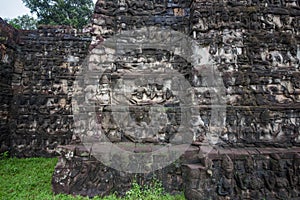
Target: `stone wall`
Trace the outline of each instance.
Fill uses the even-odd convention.
[[[52,181],[53,189],[56,193],[64,193],[76,195],[93,196],[97,195],[104,196],[113,193],[122,196],[129,190],[133,181],[137,181],[141,185],[149,185],[154,179],[161,181],[166,191],[172,194],[177,194],[183,191],[187,200],[221,199],[288,199],[295,200],[300,198],[300,181],[299,170],[300,162],[299,147],[285,148],[259,148],[247,147],[239,148],[217,147],[203,156],[206,150],[197,146],[191,146],[177,161],[163,169],[143,174],[136,174],[128,173],[113,169],[106,166],[90,154],[91,152],[82,146],[65,146],[59,148],[62,154],[55,170]],[[137,148],[132,145],[132,149]]]
[[[1,38],[6,39],[3,44],[3,56],[1,66],[2,73],[1,78],[3,88],[1,98],[4,103],[1,108],[6,109],[1,119],[6,119],[9,112],[10,119],[5,122],[3,128],[1,126],[1,141],[6,141],[5,150],[9,150],[11,155],[21,157],[44,156],[57,155],[55,151],[56,146],[60,144],[70,144],[72,137],[72,123],[73,119],[71,109],[71,103],[72,85],[75,78],[75,74],[86,56],[90,42],[90,35],[74,29],[70,27],[58,26],[42,26],[36,31],[15,30],[2,21],[1,26]]]
[[[14,66],[15,60],[15,53],[18,49],[17,44],[18,39],[18,35],[17,31],[7,24],[0,18],[0,52],[1,50],[0,59],[0,151],[1,153],[9,150],[11,140],[10,139],[10,107],[12,100],[13,95],[11,86]]]
[[[219,199],[289,199],[294,200],[299,199],[300,195],[299,168],[299,147],[287,148],[227,148],[217,147],[198,163],[183,165],[183,181],[185,184],[185,197],[190,200]]]
[[[213,59],[218,63],[218,69],[222,72],[227,98],[227,110],[226,127],[222,135],[225,142],[232,144],[236,143],[245,144],[263,145],[267,144],[274,145],[299,145],[299,132],[298,128],[299,114],[298,86],[297,82],[299,74],[299,24],[299,5],[294,1],[231,1],[227,2],[219,1],[210,2],[194,1],[193,5],[192,30],[194,38],[201,44],[210,46]]]
[[[197,113],[190,116],[194,124],[191,133],[196,138],[195,142],[201,142],[209,135],[217,133],[220,142],[232,146],[288,146],[299,145],[300,139],[298,127],[299,119],[299,86],[298,82],[300,53],[299,38],[299,5],[293,1],[268,2],[244,1],[240,2],[230,1],[154,1],[144,2],[134,1],[124,2],[98,1],[95,11],[91,33],[94,37],[92,43],[88,69],[83,73],[93,73],[99,68],[92,66],[98,64],[104,73],[103,77],[94,76],[95,80],[88,83],[83,83],[82,87],[108,87],[106,94],[99,95],[95,94],[93,98],[98,98],[101,105],[98,109],[102,115],[101,121],[108,121],[113,124],[103,130],[111,140],[122,141],[121,136],[124,131],[127,138],[128,134],[112,118],[109,113],[103,110],[114,103],[115,85],[123,79],[124,74],[130,74],[132,80],[150,73],[169,74],[172,70],[178,73],[174,78],[174,73],[167,78],[163,77],[164,81],[155,80],[147,82],[148,86],[131,86],[138,90],[145,90],[140,95],[146,95],[152,84],[162,85],[162,92],[167,89],[174,93],[173,88],[167,88],[166,82],[171,82],[170,86],[179,84],[173,80],[182,74],[190,85],[193,110]],[[140,27],[154,27],[179,32],[193,39],[195,43],[203,49],[204,56],[214,67],[213,71],[218,71],[222,80],[221,89],[208,84],[214,84],[212,80],[207,80],[205,69],[197,66],[191,66],[191,62],[174,52],[166,52],[162,49],[143,49],[146,44],[139,44],[134,36]],[[133,50],[128,47],[119,55],[110,47],[101,46],[113,36],[121,35],[132,31],[131,37],[123,38],[118,48],[126,43],[134,43],[139,50]],[[126,95],[131,101],[126,103],[132,107],[146,104],[133,95]],[[165,106],[170,103],[171,99],[165,99],[165,103],[159,103],[158,92],[154,98],[147,97],[151,105],[157,104]],[[220,107],[218,123],[209,118],[212,114],[211,105]],[[162,130],[162,137],[171,137],[173,133]],[[170,46],[169,41],[161,41],[161,45]],[[105,82],[99,85],[95,84],[104,77]],[[171,124],[171,119],[169,115],[167,124]],[[160,68],[157,63],[167,66]],[[85,132],[92,128],[85,127]],[[99,64],[105,60],[106,65]],[[174,42],[174,51],[177,46]],[[129,137],[134,138],[129,132]],[[147,136],[141,136],[148,140]],[[224,96],[219,95],[223,92]]]
[[[117,145],[129,144],[134,153],[136,143],[171,146],[187,142],[193,143],[194,150],[180,157],[178,166],[172,165],[165,169],[146,174],[138,180],[142,183],[147,181],[149,176],[157,175],[169,192],[177,192],[179,187],[184,186],[187,199],[251,199],[255,198],[278,199],[299,199],[299,136],[300,104],[299,66],[300,56],[299,31],[300,21],[299,2],[291,0],[271,1],[221,1],[181,0],[117,1],[98,0],[89,33],[79,32],[68,27],[42,27],[35,31],[17,31],[1,21],[1,113],[1,151],[10,150],[11,154],[22,157],[56,155],[57,145],[66,145],[72,142],[101,142],[103,138]],[[135,175],[118,172],[103,165],[91,155],[94,149],[85,150],[81,147],[67,146],[60,151],[61,157],[53,178],[54,191],[92,196],[98,194],[104,195],[117,190],[123,195]],[[144,42],[154,38],[157,46],[150,45]],[[124,110],[118,110],[118,105],[129,107]],[[199,55],[199,60],[193,60],[193,54]],[[149,30],[149,37],[142,35]],[[150,169],[154,169],[155,163],[151,163]],[[125,187],[120,188],[119,183]]]
[[[67,146],[61,146],[57,149],[62,152],[55,170],[52,181],[53,191],[56,193],[65,193],[75,195],[80,195],[92,197],[98,195],[103,196],[115,193],[119,196],[123,196],[131,187],[134,180],[141,185],[151,185],[154,181],[159,180],[167,192],[171,194],[181,194],[185,185],[183,181],[182,170],[181,164],[189,162],[190,163],[197,160],[198,147],[190,147],[180,159],[172,164],[163,169],[144,174],[129,173],[110,168],[94,157],[90,155],[90,151],[83,146],[80,145],[76,146],[69,145]],[[137,148],[131,144],[132,150]]]
[[[172,97],[181,97],[180,93],[191,99],[189,129],[184,133],[192,137],[194,150],[189,156],[184,155],[179,159],[180,167],[176,171],[159,170],[154,173],[162,173],[161,180],[171,176],[175,180],[182,179],[187,199],[299,199],[298,155],[300,142],[299,131],[299,87],[298,83],[300,55],[299,38],[299,3],[295,1],[178,1],[174,0],[150,1],[111,1],[99,0],[96,5],[91,33],[93,37],[88,63],[83,70],[83,74],[94,74],[91,81],[80,81],[79,88],[93,88],[97,93],[86,92],[88,99],[76,98],[77,102],[85,115],[90,112],[88,105],[94,100],[97,113],[97,121],[87,124],[79,123],[80,127],[75,134],[79,137],[95,144],[105,136],[112,142],[119,145],[129,142],[136,143],[140,142],[157,144],[166,143],[172,146],[176,142],[180,143],[186,139],[180,134],[177,127],[183,124],[182,106],[185,98],[172,102]],[[91,157],[85,158],[76,153],[74,146],[62,156],[53,179],[54,191],[76,194],[76,189],[87,184],[92,191],[80,190],[80,194],[91,195],[95,192],[103,195],[115,190],[115,180],[124,177],[110,168],[105,172],[111,174],[105,185],[101,180],[88,178],[80,181],[75,174],[87,171],[83,166],[91,162],[89,170],[90,174],[95,174],[92,166],[96,166],[93,155],[94,149],[90,145],[87,154]],[[177,39],[187,41],[184,36],[165,40],[161,39],[156,48],[147,44],[142,30],[149,30],[149,39],[153,36],[150,30],[163,30],[172,30],[169,34],[176,37],[175,31],[193,39],[196,44],[202,48],[199,62],[200,66],[194,65],[193,60],[185,59],[181,52],[189,54]],[[148,107],[157,105],[164,107],[165,118],[160,118],[159,123],[153,125],[149,116],[156,116]],[[207,77],[207,73],[212,71],[220,76],[223,88],[217,87],[218,79],[212,80]],[[176,91],[175,86],[181,85],[176,78],[184,76],[191,87],[183,87]],[[117,105],[125,105],[129,107],[126,115],[113,109]],[[164,186],[171,192],[172,179],[164,182]],[[176,47],[171,51],[164,51],[163,45]],[[155,72],[159,74],[157,79],[146,75]],[[117,98],[121,91],[125,92],[125,99]],[[212,137],[218,138],[213,147],[210,146]],[[197,50],[192,44],[187,43],[193,53]],[[157,128],[155,133],[151,132],[151,126]],[[95,123],[101,128],[95,132]],[[67,182],[72,182],[72,187],[68,188]],[[119,88],[120,81],[126,88]],[[104,70],[100,75],[95,70]],[[184,90],[192,92],[190,97]],[[132,176],[124,174],[130,181]],[[194,159],[185,159],[181,160],[190,156]],[[169,111],[169,103],[173,109]],[[134,133],[129,130],[139,130]]]
[[[168,28],[182,33],[194,39],[201,46],[205,48],[210,52],[209,57],[215,64],[221,73],[226,94],[227,108],[223,130],[218,130],[218,134],[223,142],[232,145],[247,146],[260,145],[299,145],[298,125],[299,115],[299,86],[298,82],[300,49],[299,44],[299,16],[298,3],[293,1],[268,2],[252,1],[234,2],[212,1],[208,2],[200,1],[151,1],[147,3],[132,1],[128,3],[99,1],[96,6],[90,33],[93,37],[90,49],[94,48],[106,39],[115,34],[145,26],[151,26]],[[36,31],[16,31],[1,22],[3,75],[4,87],[11,82],[12,90],[4,93],[14,94],[13,101],[9,101],[10,95],[2,95],[3,103],[3,139],[14,142],[10,145],[16,154],[23,152],[29,156],[34,154],[35,143],[41,151],[48,147],[53,150],[56,145],[54,135],[61,134],[58,140],[60,144],[69,144],[71,137],[72,115],[70,111],[70,99],[75,70],[86,56],[90,40],[89,36],[66,27],[43,27]],[[190,66],[188,62],[178,56],[171,56],[166,52],[151,50],[144,50],[131,59],[133,63],[139,62],[144,63],[142,54],[147,54],[150,60],[160,59],[161,63],[170,64],[172,68],[184,75],[194,89],[194,98],[199,115],[193,116],[200,125],[195,125],[193,133],[200,142],[212,129],[209,118],[212,90],[205,89],[206,85],[200,72]],[[128,58],[124,56],[117,62],[112,62],[119,67],[115,73],[116,77],[123,71],[122,64],[127,62]],[[4,102],[12,102],[10,123],[5,122],[8,106]],[[105,134],[109,135],[116,129],[107,127]],[[157,58],[157,54],[165,54],[161,58]],[[120,136],[113,139],[118,141]],[[6,139],[12,136],[13,140]],[[32,147],[27,146],[32,143]],[[54,113],[63,113],[58,115]]]
[[[11,135],[13,139],[11,144],[12,154],[20,156],[42,156],[54,154],[56,146],[60,144],[69,144],[72,138],[72,119],[71,105],[72,85],[75,74],[86,56],[90,40],[90,36],[69,27],[58,26],[54,27],[43,26],[36,31],[22,31],[20,34],[20,52],[17,56],[19,63],[15,67],[14,77],[12,84],[14,95],[11,109],[12,117],[12,124]]]

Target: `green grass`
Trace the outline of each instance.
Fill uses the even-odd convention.
[[[78,196],[74,197],[70,195],[53,195],[51,187],[51,179],[57,160],[56,158],[29,158],[25,159],[9,158],[2,157],[0,160],[0,200],[7,200],[13,199],[20,200],[31,200],[35,199],[48,200],[58,200],[89,199],[87,198]],[[183,200],[185,199],[183,195],[172,196],[164,193],[162,186],[160,182],[154,181],[151,187],[142,187],[134,182],[130,191],[129,190],[124,198],[117,198],[114,194],[104,198],[96,197],[93,199],[98,200],[102,199],[105,200]]]

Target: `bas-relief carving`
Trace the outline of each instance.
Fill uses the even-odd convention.
[[[278,10],[268,13],[271,6],[283,6],[288,9],[293,6],[298,6],[297,1],[231,2],[235,6],[251,5],[246,7],[229,8],[231,12],[220,12],[219,5],[225,6],[227,2],[219,1],[210,2],[204,1],[196,1],[191,4],[190,13],[186,9],[169,11],[161,5],[160,11],[181,16],[186,13],[193,14],[193,19],[189,22],[192,28],[189,34],[198,42],[208,47],[211,58],[222,73],[226,89],[227,109],[225,129],[219,132],[223,145],[227,144],[233,147],[240,146],[244,149],[230,149],[237,156],[230,156],[225,153],[217,158],[207,159],[205,166],[199,163],[189,168],[187,173],[193,173],[192,177],[182,173],[188,199],[205,199],[209,198],[220,199],[297,199],[299,195],[298,159],[297,154],[284,153],[287,157],[263,153],[257,155],[257,151],[264,151],[264,148],[260,149],[245,150],[245,146],[260,146],[264,147],[273,145],[285,147],[299,143],[299,114],[297,104],[299,100],[298,88],[299,48],[295,35],[298,31],[297,24],[299,17],[279,14],[275,14]],[[199,114],[192,117],[190,130],[196,144],[201,146],[210,127],[210,110],[204,107],[211,104],[212,89],[208,91],[206,81],[201,72],[178,59],[170,58],[167,54],[166,59],[158,60],[158,53],[152,52],[152,56],[141,55],[137,57],[120,58],[112,75],[107,77],[96,89],[98,103],[104,107],[110,103],[119,103],[119,99],[112,95],[111,84],[125,73],[134,73],[139,70],[145,70],[147,64],[152,63],[152,69],[157,71],[170,67],[175,69],[186,76],[193,88],[191,96],[193,100],[193,106],[199,106]],[[134,85],[129,89],[127,98],[128,104],[138,106],[132,108],[130,117],[136,122],[132,125],[146,128],[150,120],[149,111],[138,107],[140,105],[151,105],[156,100],[160,105],[177,96],[170,87],[165,87],[167,82],[155,82],[151,84]],[[153,14],[153,7],[140,2],[128,4],[122,2],[119,7],[113,9],[120,16],[116,21],[118,28],[114,30],[110,25],[106,27],[103,21],[94,26],[96,34],[102,34],[103,38],[109,37],[105,30],[118,32],[122,30],[133,29],[141,25],[153,24],[170,25],[173,21],[167,21],[163,18],[148,22],[142,17],[135,26],[128,17],[122,17],[122,11],[137,14],[136,10],[142,9],[141,15],[147,14],[148,10]],[[109,110],[99,109],[98,120],[103,125],[105,133],[113,142],[124,141],[119,129],[114,126],[113,117]],[[137,138],[145,138],[148,134],[131,134],[127,131],[127,141],[138,142]],[[105,17],[108,24],[114,23],[113,18],[106,16],[99,16],[99,20]],[[104,14],[116,5],[107,5],[107,9],[97,11]],[[166,123],[170,122],[172,117],[176,117],[172,111],[172,115],[165,116]],[[167,142],[164,134],[159,141]],[[158,140],[146,140],[154,143]],[[95,39],[94,44],[102,39]],[[285,33],[283,37],[277,32]],[[273,148],[273,152],[280,151]],[[129,63],[123,62],[126,58]],[[199,171],[194,171],[195,166]],[[175,80],[168,78],[171,82]],[[185,32],[184,28],[180,30]]]
[[[73,117],[71,111],[71,106],[72,84],[76,70],[78,70],[80,63],[87,54],[87,49],[90,40],[88,36],[79,31],[77,32],[69,27],[50,27],[44,26],[35,31],[13,31],[17,32],[18,39],[16,42],[12,58],[11,82],[12,94],[10,110],[10,122],[7,124],[11,127],[8,132],[12,136],[8,137],[11,141],[9,147],[11,155],[23,157],[36,156],[45,156],[56,155],[55,148],[60,144],[67,144],[71,142],[72,135]],[[14,45],[11,41],[10,45]]]
[[[226,88],[227,111],[225,128],[219,134],[223,145],[238,146],[289,147],[300,143],[299,127],[299,72],[300,48],[298,43],[299,21],[298,1],[211,1],[176,2],[172,1],[98,1],[92,25],[88,28],[93,36],[91,48],[116,33],[144,26],[166,26],[189,35],[199,43],[209,49],[210,56],[223,76],[223,81]],[[143,132],[151,121],[150,111],[139,108],[143,105],[164,105],[176,102],[176,97],[171,86],[176,80],[169,77],[163,81],[132,86],[128,92],[127,101],[132,106],[129,117],[136,121],[131,125],[126,123],[126,132],[117,126],[107,105],[117,104],[119,100],[113,95],[112,84],[126,73],[134,73],[140,70],[145,70],[149,65],[155,71],[162,72],[169,68],[177,70],[186,77],[193,89],[190,94],[194,105],[200,111],[192,116],[190,131],[197,145],[201,145],[210,128],[210,110],[205,107],[210,105],[213,90],[206,90],[205,78],[199,71],[177,57],[173,57],[164,52],[148,52],[149,56],[144,52],[138,56],[126,56],[108,66],[105,76],[82,81],[100,81],[99,87],[86,87],[87,93],[84,100],[96,102],[97,118],[85,124],[79,124],[83,127],[80,133],[72,133],[71,97],[75,92],[72,86],[75,72],[80,68],[80,60],[85,57],[88,40],[69,42],[71,30],[60,28],[55,31],[45,28],[36,33],[25,34],[21,40],[21,52],[27,52],[26,48],[33,50],[25,55],[17,55],[17,61],[12,64],[12,73],[13,97],[11,130],[13,139],[12,144],[15,154],[28,156],[33,155],[43,155],[53,151],[58,144],[68,144],[72,140],[78,143],[80,134],[94,135],[89,126],[93,123],[101,124],[105,134],[114,142],[138,142],[142,141],[153,142],[167,142],[178,124],[179,112],[174,109],[162,116],[161,124],[157,125],[159,134]],[[288,199],[299,197],[298,158],[288,158],[282,162],[266,157],[265,161],[256,158],[236,161],[225,157],[218,161],[213,161],[217,167],[219,161],[220,168],[210,173],[216,175],[214,192],[207,192],[208,196],[218,194],[219,198],[227,198],[235,195],[244,198]],[[15,58],[9,55],[14,51],[5,45],[1,47],[1,65],[6,66]],[[92,59],[110,59],[110,54],[115,53],[110,49],[100,49]],[[46,41],[49,36],[57,39],[52,43]],[[50,136],[46,141],[37,135]],[[99,66],[89,65],[91,72]],[[8,72],[4,79],[10,82]],[[212,180],[208,179],[203,182],[212,184]],[[138,130],[137,133],[132,133],[130,128]],[[41,150],[36,154],[33,147]],[[73,52],[72,45],[79,49]],[[96,137],[101,137],[101,133],[97,133]],[[0,149],[7,149],[4,144]],[[40,45],[35,39],[39,37]],[[98,182],[94,178],[91,182]],[[9,100],[1,98],[4,102]],[[8,119],[6,115],[2,119]],[[31,144],[32,148],[26,145]],[[56,59],[54,55],[59,55]]]
[[[292,34],[298,32],[294,22],[297,17],[284,14],[278,9],[271,12],[269,8],[274,5],[278,6],[283,5],[285,10],[294,9],[290,5],[297,6],[296,2],[264,2],[240,2],[238,7],[233,8],[228,3],[228,8],[232,13],[220,10],[219,6],[227,2],[214,2],[210,3],[197,1],[192,3],[189,9],[195,11],[187,14],[195,17],[190,22],[193,30],[191,34],[200,44],[208,45],[211,58],[217,65],[219,70],[223,73],[224,82],[227,89],[227,99],[228,105],[236,106],[237,118],[234,125],[227,124],[223,134],[223,141],[231,143],[246,141],[250,143],[278,141],[282,140],[292,142],[298,141],[297,136],[285,135],[284,129],[290,129],[294,124],[284,119],[273,119],[268,122],[261,123],[256,111],[239,111],[239,106],[262,107],[269,105],[277,107],[295,104],[299,101],[295,81],[288,79],[289,75],[282,73],[283,70],[291,69],[298,71],[299,60],[296,39]],[[141,8],[146,12],[153,9],[153,3],[119,2],[113,5],[103,1],[96,11],[99,15],[99,19],[105,18],[110,19],[115,16],[120,20],[115,22],[125,29],[133,29],[131,19],[122,17],[128,12]],[[210,94],[201,88],[204,82],[203,78],[197,70],[187,71],[179,64],[180,73],[186,74],[191,83],[195,88],[193,95],[195,105],[210,105]],[[136,68],[129,65],[125,66],[131,70],[143,69],[149,60],[142,58],[135,58]],[[98,97],[104,104],[109,102],[109,100],[117,102],[111,94],[103,94]],[[195,132],[202,132],[210,127],[200,125],[192,128]],[[286,34],[285,41],[279,39],[276,34],[280,31]],[[169,3],[165,9],[173,8],[173,12],[167,12],[171,16],[174,11],[175,4]],[[119,14],[107,15],[109,9],[117,9]],[[125,69],[118,69],[113,75],[119,77]],[[106,28],[110,23],[100,25],[93,24],[95,28]],[[284,46],[279,45],[278,50],[274,47],[275,41]],[[139,98],[134,98],[130,101],[138,104]],[[167,25],[163,20],[154,23]],[[251,34],[260,30],[263,34]],[[203,6],[206,6],[206,12],[202,12]],[[250,7],[241,7],[249,3]],[[169,66],[165,61],[162,65]],[[157,69],[163,69],[158,64]],[[189,4],[182,4],[183,8]],[[285,116],[281,112],[278,116]],[[157,62],[153,56],[152,61]],[[155,13],[159,16],[163,13]],[[270,34],[264,37],[264,33]],[[144,26],[148,23],[146,19]],[[200,113],[205,112],[200,109]],[[274,41],[271,40],[274,35]]]

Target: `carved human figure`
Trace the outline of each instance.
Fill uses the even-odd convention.
[[[286,175],[286,171],[280,164],[279,166],[279,171],[277,172],[276,181],[277,195],[280,199],[289,199],[289,192],[288,190],[289,186],[289,182]]]
[[[234,167],[233,163],[231,159],[228,155],[224,155],[222,160],[221,169],[222,171],[222,175],[219,182],[217,186],[217,191],[218,195],[223,196],[230,196],[234,195],[234,191],[236,183],[233,177],[233,173]]]
[[[248,175],[249,172],[250,174],[253,170],[253,159],[251,158],[249,158],[245,160],[244,166],[240,166],[241,168],[244,167],[244,172],[237,171],[237,173],[235,175],[236,182],[238,187],[242,190],[247,190],[248,187],[249,189],[249,183],[247,179]]]

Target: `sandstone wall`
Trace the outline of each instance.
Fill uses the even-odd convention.
[[[93,74],[98,69],[96,65],[103,70],[103,74],[92,77],[92,81],[82,83],[81,87],[101,87],[103,93],[106,86],[106,94],[96,94],[92,97],[99,100],[99,109],[102,114],[101,121],[109,121],[112,125],[103,130],[111,140],[122,141],[121,134],[125,132],[111,115],[108,107],[113,104],[116,91],[115,85],[129,73],[132,79],[138,79],[148,73],[160,73],[162,82],[157,79],[147,82],[146,86],[134,85],[135,89],[144,91],[141,95],[146,95],[149,101],[148,106],[157,104],[168,107],[172,98],[164,99],[165,103],[160,103],[159,92],[166,92],[167,89],[174,93],[173,85],[181,85],[175,79],[182,75],[187,80],[191,87],[180,90],[185,96],[189,95],[183,90],[191,90],[191,105],[193,112],[190,116],[193,130],[187,134],[194,135],[194,142],[203,142],[208,135],[217,135],[219,142],[233,146],[286,146],[299,145],[300,140],[298,127],[299,121],[299,63],[300,57],[299,34],[299,6],[297,2],[291,1],[241,1],[150,1],[146,2],[136,1],[98,1],[95,11],[91,33],[94,37],[92,42],[89,63],[84,70],[85,75],[89,73]],[[169,40],[161,41],[161,45],[174,46],[174,52],[166,52],[159,47],[147,49],[145,44],[138,44],[139,40],[134,36],[140,34],[136,30],[142,27],[153,27],[180,32],[190,38],[203,49],[202,60],[207,59],[213,65],[212,70],[218,72],[221,79],[221,89],[213,85],[218,81],[206,76],[206,69],[196,66],[185,58],[176,51],[184,49],[183,45],[177,47],[175,42],[171,45]],[[139,111],[135,107],[140,107],[146,100],[137,100],[135,96],[129,94],[125,97],[130,100],[126,103],[132,107],[132,113],[136,116],[142,113],[146,119],[147,111]],[[119,48],[123,45],[123,50],[114,49],[110,47],[105,47],[105,43],[113,36],[119,36],[131,30],[131,35],[111,44]],[[156,88],[156,93],[151,96],[146,94],[151,88],[154,83],[163,86],[162,91]],[[166,131],[161,127],[163,141],[177,134]],[[170,125],[169,129],[176,129],[176,124],[172,124],[172,117],[169,113],[166,124]],[[136,44],[136,51],[125,45],[130,43]],[[149,140],[146,132],[141,138]],[[213,106],[220,106],[218,111],[212,109]],[[87,132],[92,128],[87,126],[83,132]],[[96,84],[100,79],[103,83],[99,85]],[[165,85],[169,80],[171,87]],[[166,67],[157,67],[158,63]],[[195,51],[194,47],[190,46],[191,51]],[[136,91],[128,89],[128,93]],[[178,74],[169,73],[173,70]],[[105,66],[99,63],[106,62]],[[183,41],[183,37],[177,39]],[[129,137],[135,137],[129,133]]]
[[[285,148],[259,148],[247,147],[240,148],[216,147],[204,157],[202,156],[204,151],[197,146],[190,147],[177,161],[165,168],[148,173],[142,174],[135,174],[119,171],[108,167],[94,157],[90,155],[90,151],[81,146],[65,146],[60,148],[62,154],[53,176],[52,183],[54,192],[78,195],[92,196],[99,195],[104,196],[114,192],[118,195],[124,195],[130,189],[132,181],[136,181],[141,185],[145,185],[150,184],[155,179],[160,181],[167,192],[173,194],[177,194],[183,191],[187,200],[221,199],[289,199],[294,200],[299,199],[300,193],[299,170],[300,160],[299,147]],[[132,149],[136,148],[133,144]]]
[[[222,72],[227,98],[227,109],[226,128],[223,134],[225,141],[231,144],[239,143],[260,145],[265,144],[299,145],[299,132],[298,128],[299,118],[298,101],[299,52],[299,5],[294,1],[250,1],[234,2],[216,1],[212,2],[194,1],[193,5],[192,30],[196,40],[203,44],[209,44],[212,51],[212,56],[218,64],[218,69]]]
[[[2,21],[1,26],[1,38],[6,39],[3,44],[3,55],[1,69],[2,82],[1,99],[3,111],[3,121],[9,113],[10,119],[2,123],[1,132],[1,136],[2,140],[7,142],[11,155],[23,157],[38,156],[47,156],[56,155],[55,150],[56,146],[60,144],[69,144],[72,138],[72,121],[71,102],[72,86],[75,74],[86,56],[90,42],[90,35],[69,27],[59,26],[42,26],[36,31],[18,31],[14,30]],[[7,34],[16,34],[17,38],[10,37],[7,41],[5,30],[9,30]]]
[[[91,33],[93,37],[91,49],[114,34],[127,30],[132,30],[144,26],[166,27],[184,34],[196,40],[200,46],[209,49],[210,59],[214,60],[218,70],[221,72],[226,93],[227,108],[224,128],[218,131],[223,142],[232,145],[299,145],[298,127],[299,115],[299,86],[298,82],[299,72],[299,12],[297,2],[291,1],[266,2],[254,1],[231,2],[215,1],[206,2],[202,1],[151,1],[146,3],[132,1],[128,3],[99,1],[96,6]],[[1,35],[3,35],[2,54],[3,75],[8,76],[0,80],[12,85],[14,97],[12,109],[12,118],[11,123],[2,122],[5,128],[12,127],[11,134],[15,139],[12,146],[20,152],[27,151],[25,146],[31,143],[43,146],[55,146],[55,142],[47,139],[50,134],[61,132],[60,144],[69,144],[72,133],[70,129],[72,118],[69,108],[60,108],[70,103],[71,87],[75,70],[87,54],[87,48],[90,38],[65,27],[44,27],[35,32],[8,30],[2,21]],[[199,115],[193,117],[202,125],[195,125],[193,133],[200,142],[209,132],[211,122],[209,121],[212,91],[207,90],[201,72],[195,72],[188,62],[177,56],[171,56],[167,53],[154,50],[148,50],[136,55],[132,62],[144,59],[142,55],[147,54],[152,60],[159,59],[166,64],[170,64],[184,76],[194,88],[195,101]],[[115,74],[122,71],[122,62],[128,62],[124,55],[119,62],[112,63],[118,65],[119,70]],[[9,102],[9,95],[2,95],[3,102]],[[38,133],[43,136],[37,142],[34,133]],[[157,54],[164,54],[163,58],[157,58]],[[3,104],[3,110],[8,109],[7,105]],[[8,43],[6,31],[10,34]],[[106,132],[108,136],[110,131],[108,126]],[[63,115],[54,115],[61,111]],[[4,128],[2,132],[10,132]],[[10,71],[14,71],[10,78]],[[120,140],[117,135],[116,141]]]
[[[164,185],[171,193],[183,185],[188,199],[221,199],[236,198],[299,199],[299,147],[300,142],[299,127],[300,114],[299,109],[299,70],[300,50],[299,37],[300,15],[299,2],[291,0],[243,1],[190,1],[168,0],[134,1],[113,1],[99,0],[96,5],[92,25],[87,34],[65,27],[42,27],[36,31],[17,31],[1,21],[0,25],[1,55],[1,100],[1,133],[0,137],[1,151],[9,150],[13,156],[53,156],[57,146],[78,142],[84,138],[96,142],[105,136],[112,142],[119,143],[176,144],[190,139],[196,149],[190,156],[183,155],[176,169],[171,166],[164,171],[156,171],[161,180],[165,180]],[[128,188],[133,178],[132,174],[123,174],[99,164],[89,153],[71,146],[63,151],[53,179],[53,188],[58,192],[89,195],[104,194],[121,189],[117,186],[119,182],[126,184],[123,188]],[[182,34],[169,41],[160,36],[158,48],[141,43],[146,37],[140,39],[137,29],[144,30],[150,27],[167,31],[172,35],[175,31]],[[71,102],[72,95],[84,116],[91,118],[88,124],[79,119],[75,125],[80,129],[74,129]],[[194,66],[191,60],[183,58],[198,50],[190,43],[183,45],[184,36],[191,38],[201,49],[199,66]],[[204,155],[210,137],[217,138],[217,145]],[[104,46],[105,42],[124,33],[128,36]],[[121,102],[130,108],[125,112],[112,106]],[[186,116],[182,109],[186,99],[190,100]],[[219,75],[217,79],[206,78],[207,72]],[[119,95],[124,84],[126,88],[124,98]],[[185,129],[184,136],[179,133],[180,127]],[[170,46],[171,52],[159,47]],[[82,66],[83,59],[88,55],[88,61]],[[182,85],[181,76],[189,84]],[[92,101],[95,108],[86,107],[81,105],[91,105]],[[146,74],[159,73],[157,77]],[[95,132],[95,125],[102,128]],[[150,110],[155,105],[160,109]],[[82,178],[81,170],[87,179]],[[101,75],[96,70],[102,70]]]
[[[17,43],[18,39],[18,35],[17,31],[7,24],[0,18],[0,49],[1,53],[0,56],[0,151],[1,153],[9,150],[10,142],[10,107],[12,99],[12,92],[11,85],[12,79],[15,60],[15,53],[18,49]]]
[[[20,52],[18,55],[19,64],[15,66],[15,74],[12,84],[12,88],[14,93],[13,104],[11,108],[13,126],[12,124],[11,134],[13,139],[11,145],[15,155],[28,156],[37,156],[54,155],[57,144],[69,144],[72,137],[72,118],[71,105],[72,85],[75,74],[86,56],[90,40],[90,36],[69,27],[57,26],[59,27],[45,27],[40,27],[38,31],[22,31],[20,34]]]
[[[96,5],[91,33],[93,37],[90,55],[84,74],[93,74],[98,69],[104,70],[101,76],[97,74],[89,81],[82,81],[80,87],[96,88],[101,92],[94,94],[88,93],[88,99],[79,99],[78,104],[81,105],[92,100],[96,101],[97,120],[94,124],[100,124],[102,131],[93,131],[93,124],[80,124],[83,128],[76,132],[77,136],[95,142],[100,141],[104,134],[112,142],[172,143],[181,143],[184,138],[177,134],[178,126],[182,125],[183,107],[179,108],[184,99],[180,103],[172,102],[172,97],[182,93],[192,99],[189,128],[185,134],[193,137],[193,145],[196,149],[189,156],[195,159],[187,159],[180,163],[178,170],[172,171],[155,171],[164,175],[159,178],[163,181],[168,176],[175,179],[165,181],[164,186],[172,191],[168,186],[173,184],[172,180],[182,179],[186,197],[192,199],[299,199],[299,186],[298,163],[300,138],[299,133],[299,64],[300,58],[299,35],[300,6],[298,1],[205,1],[197,0],[191,1],[169,0],[137,1],[111,1],[99,0]],[[101,187],[97,186],[104,181],[92,179],[89,174],[83,183],[72,177],[72,172],[85,171],[84,165],[91,161],[89,172],[93,175],[94,157],[83,158],[73,149],[70,153],[62,155],[53,179],[54,190],[75,194],[79,185],[89,185],[94,191],[79,191],[90,196],[96,191],[103,195],[116,187],[115,179],[121,179],[122,175],[117,175],[113,169],[107,169],[113,178]],[[141,41],[147,41],[137,37],[145,27],[154,27],[160,29],[177,31],[193,39],[195,43],[203,49],[200,58],[209,60],[209,67],[221,77],[224,93],[213,83],[219,80],[207,80],[207,68],[195,66],[181,54],[185,48],[172,40],[160,40],[161,44],[151,48]],[[160,118],[154,126],[159,129],[156,134],[151,131],[152,122],[157,120],[147,107],[158,105],[165,108],[165,118]],[[122,110],[116,115],[112,105],[118,104],[116,97],[120,91],[125,91],[125,105],[129,107],[128,115],[123,115]],[[171,87],[181,85],[177,80],[182,74],[191,87]],[[218,137],[217,145],[207,151],[210,136]],[[178,47],[179,51],[168,52],[159,47],[166,45]],[[157,72],[162,80],[156,79],[151,80],[144,74]],[[117,86],[120,81],[128,86],[125,90],[119,91]],[[71,189],[63,183],[73,180]],[[106,45],[115,36],[122,38]],[[90,112],[89,107],[81,106],[83,112]],[[129,45],[125,48],[128,43],[135,44],[135,51]],[[187,89],[192,93],[191,97],[183,90]],[[194,45],[187,43],[194,53]],[[129,80],[144,78],[133,83]],[[76,165],[75,160],[85,160]],[[94,148],[90,148],[87,154],[91,154]],[[127,118],[135,121],[132,125]],[[138,130],[135,134],[129,130]],[[131,175],[126,175],[131,181]],[[153,118],[149,119],[150,113]],[[126,34],[127,38],[121,35]]]

